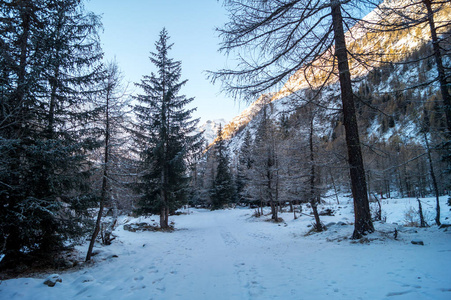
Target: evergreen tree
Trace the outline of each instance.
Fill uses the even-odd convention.
[[[0,235],[8,256],[13,257],[25,252],[31,253],[35,250],[46,252],[63,246],[63,242],[84,234],[87,208],[92,204],[88,177],[90,168],[85,154],[95,146],[84,127],[88,120],[87,103],[89,89],[100,74],[97,67],[101,54],[96,32],[100,25],[97,17],[85,12],[77,0],[55,1],[22,1],[10,3],[0,2],[1,16],[9,16],[0,20],[0,38],[2,45],[1,60],[2,73],[1,90],[0,162],[2,166],[0,174],[0,200],[2,204],[0,211]]]
[[[213,184],[215,171],[216,169],[214,155],[212,148],[210,148],[207,141],[204,145],[204,152],[199,155],[196,161],[194,173],[195,173],[191,188],[192,190],[192,205],[199,206],[204,208],[208,207],[211,202],[210,195],[211,188]]]
[[[219,209],[225,206],[224,205],[232,203],[234,201],[235,193],[235,188],[233,178],[230,170],[230,166],[229,157],[227,153],[225,142],[223,138],[223,132],[221,124],[218,129],[217,138],[215,145],[216,158],[218,163],[216,173],[211,191],[212,210]]]
[[[196,125],[199,119],[191,119],[191,115],[194,109],[186,110],[185,106],[192,102],[194,98],[188,98],[183,95],[179,95],[180,90],[187,80],[180,81],[181,73],[181,61],[175,61],[168,56],[168,51],[172,48],[172,44],[168,44],[169,38],[167,30],[163,29],[160,33],[159,39],[155,44],[157,52],[151,52],[150,60],[155,66],[158,73],[144,76],[140,83],[135,85],[143,89],[144,93],[135,97],[139,104],[135,106],[135,113],[140,122],[137,126],[136,135],[140,144],[143,145],[141,150],[142,170],[139,181],[138,188],[142,195],[138,203],[138,212],[146,214],[160,214],[160,228],[169,228],[168,215],[186,202],[189,180],[187,167],[187,157],[201,148],[202,144],[201,133],[195,135]]]

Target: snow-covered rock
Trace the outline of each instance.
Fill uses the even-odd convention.
[[[62,281],[62,279],[60,275],[58,274],[53,274],[49,276],[44,280],[43,284],[48,286],[50,287],[54,287],[58,281],[60,284]]]

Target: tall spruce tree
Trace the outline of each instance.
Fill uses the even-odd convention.
[[[168,215],[186,202],[188,183],[187,157],[201,149],[202,145],[201,133],[195,134],[198,119],[192,119],[191,114],[195,109],[185,109],[185,106],[192,102],[195,98],[188,98],[184,95],[179,95],[180,90],[187,80],[180,81],[181,73],[181,61],[174,61],[168,54],[173,44],[168,44],[169,38],[167,30],[163,29],[160,33],[158,40],[155,44],[156,52],[151,52],[150,60],[155,65],[157,72],[143,76],[141,83],[135,84],[145,92],[135,97],[139,104],[135,106],[135,112],[139,123],[136,129],[136,136],[142,147],[140,151],[142,165],[142,169],[137,187],[141,194],[137,211],[144,214],[160,214],[160,227],[164,229],[169,228]]]
[[[84,233],[86,228],[84,214],[92,199],[88,186],[89,166],[85,153],[94,146],[84,126],[88,121],[87,104],[87,93],[99,74],[97,66],[102,55],[96,32],[100,25],[98,17],[84,12],[79,0],[42,1],[31,1],[1,2],[0,35],[1,51],[1,91],[0,162],[2,166],[0,174],[0,238],[6,252],[6,257],[18,257],[22,254],[36,251],[47,252],[60,247],[69,240]]]
[[[219,209],[224,207],[224,205],[232,203],[234,201],[235,193],[235,188],[233,178],[230,170],[230,166],[229,157],[227,153],[225,142],[223,138],[223,132],[221,124],[218,129],[217,138],[215,145],[216,158],[218,163],[216,173],[211,191],[212,210]]]

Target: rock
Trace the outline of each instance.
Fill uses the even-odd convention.
[[[359,242],[361,244],[369,244],[370,242],[370,240],[366,237],[364,237],[360,239]]]
[[[99,249],[95,249],[94,251],[93,249],[91,256],[95,256],[101,254],[99,253],[105,252],[103,250]]]
[[[334,211],[332,209],[328,208],[320,212],[319,213],[320,216],[334,216]]]
[[[414,233],[418,233],[417,229],[415,228],[402,227],[398,227],[398,231],[401,232],[401,231],[405,233],[409,233],[413,234]]]
[[[439,227],[439,229],[446,229],[450,227],[451,227],[451,224],[441,224]]]
[[[415,245],[424,245],[424,242],[421,240],[412,240],[411,243]]]
[[[73,261],[68,260],[63,258],[56,260],[55,263],[58,268],[67,269],[73,267],[74,265]]]
[[[55,286],[57,282],[62,282],[62,279],[59,274],[53,274],[49,276],[48,276],[43,283],[48,286],[50,287],[54,287]]]
[[[123,229],[127,231],[136,232],[136,229],[132,228],[132,226],[128,224],[125,224],[123,227]]]
[[[92,282],[96,281],[95,280],[95,278],[93,276],[89,275],[85,275],[87,274],[83,275],[77,278],[73,283],[74,284],[82,284]]]
[[[124,230],[132,232],[147,231],[157,231],[158,229],[158,225],[156,224],[151,225],[147,223],[134,223],[130,224],[125,224],[123,227]]]

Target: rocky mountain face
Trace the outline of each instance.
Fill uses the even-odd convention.
[[[445,125],[439,86],[435,81],[437,73],[430,40],[429,26],[425,24],[415,27],[394,32],[375,32],[368,29],[368,24],[360,22],[347,33],[349,49],[353,54],[370,53],[389,53],[377,60],[373,60],[374,56],[368,55],[368,61],[358,61],[352,58],[350,64],[353,77],[353,91],[355,95],[357,115],[365,163],[368,175],[369,191],[389,195],[391,190],[396,190],[402,195],[426,194],[429,187],[428,163],[425,159],[426,142],[438,145],[443,142],[441,133]],[[323,168],[323,180],[335,180],[337,184],[346,184],[347,171],[337,171],[346,169],[346,154],[342,121],[340,94],[338,79],[333,77],[319,90],[313,83],[325,77],[318,73],[334,71],[323,67],[319,72],[315,72],[317,77],[306,78],[314,73],[309,70],[300,70],[290,78],[282,89],[275,93],[263,95],[223,128],[233,162],[238,162],[237,156],[248,131],[254,139],[262,120],[262,107],[267,106],[265,114],[279,127],[286,131],[298,132],[286,137],[294,140],[283,143],[290,145],[307,136],[308,129],[302,121],[308,119],[312,110],[308,108],[310,102],[315,101],[314,133],[318,155],[332,157],[329,162],[330,166]],[[435,15],[437,22],[447,21],[451,12],[451,4],[448,3],[443,11]],[[450,45],[449,28],[441,27],[442,45]],[[364,19],[378,27],[378,11],[373,11]],[[451,67],[451,52],[444,52],[444,62],[447,67]],[[446,175],[440,175],[441,189],[445,189]],[[438,162],[436,168],[443,170],[447,167]],[[439,162],[441,153],[437,150],[435,159]],[[391,4],[396,2],[386,1]]]
[[[203,136],[209,145],[213,142],[217,135],[217,134],[220,124],[223,128],[227,123],[225,119],[217,119],[215,120],[209,120],[204,123],[198,127],[198,132],[204,132]]]
[[[374,28],[378,27],[381,11],[377,9],[366,16],[363,21],[358,23],[346,34],[349,51],[355,55],[367,53],[367,60],[363,62],[350,57],[350,66],[354,82],[354,93],[375,93],[375,95],[386,95],[384,102],[388,103],[387,97],[396,101],[398,97],[389,94],[399,91],[396,94],[404,93],[403,89],[425,84],[435,79],[436,75],[433,59],[417,61],[420,57],[431,55],[430,50],[431,46],[427,37],[430,37],[430,30],[427,24],[394,32],[374,32]],[[271,102],[277,109],[278,113],[283,112],[288,114],[292,113],[306,101],[308,97],[315,89],[315,82],[323,84],[318,78],[325,78],[322,73],[334,71],[323,67],[313,71],[315,67],[315,63],[308,69],[302,69],[295,73],[278,92],[262,95],[238,116],[224,126],[224,139],[231,139],[239,135],[258,114],[263,106]],[[340,108],[337,76],[333,76],[326,84],[319,101],[331,110]],[[438,90],[438,84],[410,90],[406,94],[419,94],[423,93],[425,97],[432,97]],[[366,131],[374,136],[374,132],[368,132],[371,128],[375,129],[381,127],[380,123],[383,118],[388,116],[384,116],[365,120]],[[451,4],[447,3],[445,9],[435,15],[436,22],[440,23],[448,20],[451,13]],[[328,118],[330,111],[324,115],[329,125],[323,124],[319,125],[330,133],[335,129],[330,127],[335,122]],[[383,52],[389,54],[375,61],[374,56]],[[395,5],[401,1],[384,1],[386,6]],[[392,111],[396,105],[392,103],[383,105],[386,110],[390,105]],[[442,28],[440,32],[444,33],[450,28]],[[390,135],[386,133],[381,137],[387,139]],[[413,62],[409,65],[403,63],[409,60]],[[360,107],[363,102],[358,102],[356,106]],[[402,116],[391,116],[398,119]],[[389,115],[394,113],[390,110]],[[449,59],[445,62],[449,64]]]

